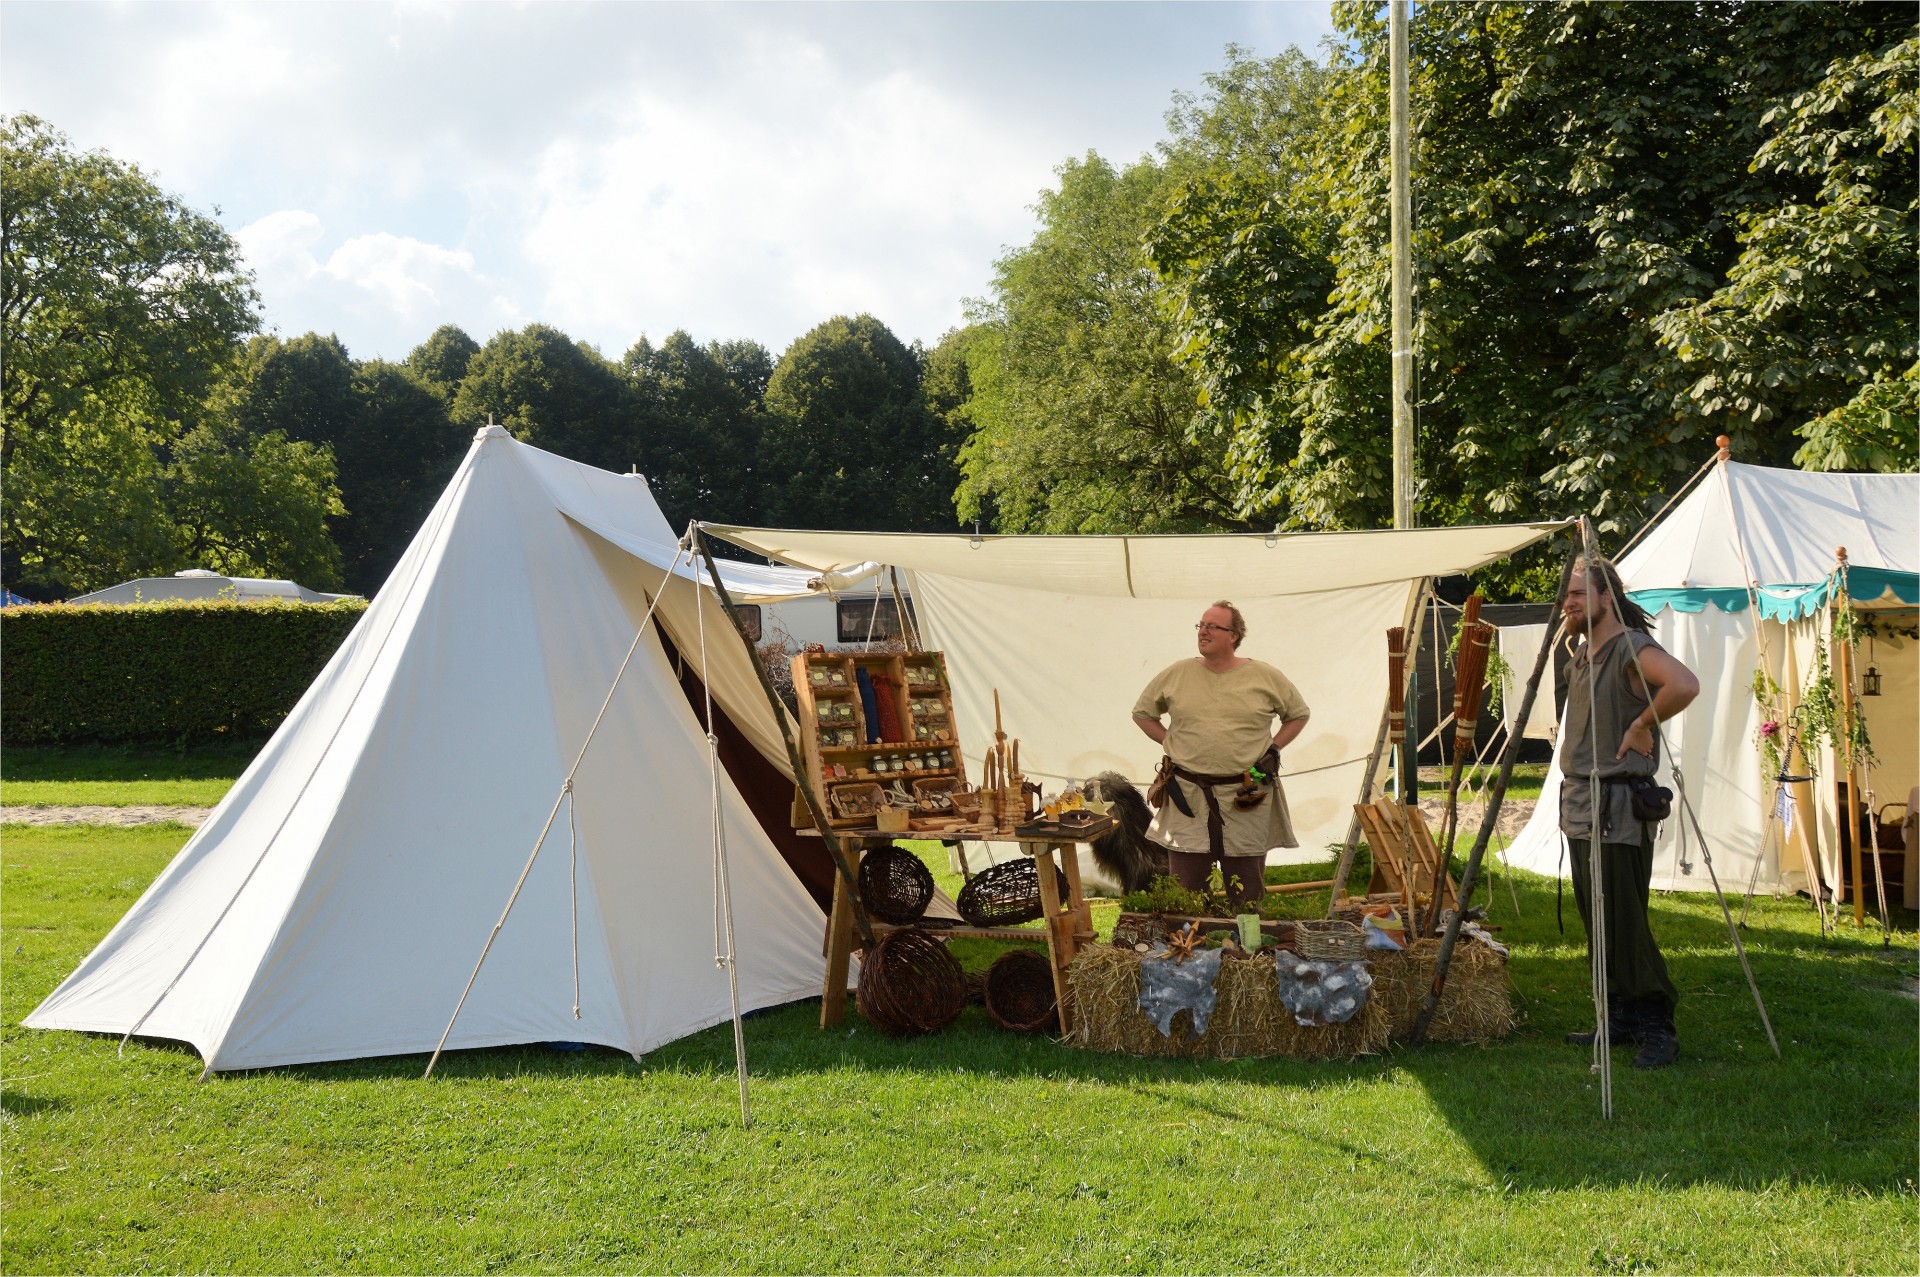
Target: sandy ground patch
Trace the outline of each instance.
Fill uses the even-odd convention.
[[[1496,831],[1510,842],[1522,830],[1532,815],[1537,800],[1507,799],[1502,805]],[[1421,798],[1420,807],[1429,827],[1437,837],[1443,827],[1445,812],[1445,798]],[[1468,834],[1478,830],[1483,809],[1483,803],[1470,806],[1462,806],[1457,816],[1461,834]],[[1457,847],[1463,854],[1466,847]]]
[[[0,806],[0,823],[35,825],[59,825],[82,824],[117,826],[130,826],[163,823],[175,823],[197,827],[205,821],[212,809],[207,807],[173,806],[111,806],[86,805],[82,806]]]

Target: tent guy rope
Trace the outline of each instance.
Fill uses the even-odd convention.
[[[718,737],[715,729],[707,644],[705,599],[696,598],[705,731],[708,746],[714,892],[715,896],[716,966],[727,972],[742,1127],[752,1126],[749,1102],[747,1064],[739,998],[730,872],[721,802],[721,767],[718,752]],[[681,544],[691,552],[696,531],[691,524]]]
[[[563,804],[571,798],[575,777],[634,656],[647,632],[667,586],[675,576],[685,547],[677,550],[667,570],[660,595],[652,599],[618,668],[599,709],[564,779],[559,793],[508,899],[499,920],[495,923],[423,1074],[423,1079],[431,1078],[461,1011],[464,1007],[481,970],[522,891]]]

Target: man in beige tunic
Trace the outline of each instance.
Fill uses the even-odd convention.
[[[1149,798],[1157,810],[1148,836],[1167,849],[1173,874],[1187,889],[1204,890],[1212,864],[1218,860],[1234,907],[1252,910],[1264,895],[1265,855],[1271,847],[1297,847],[1283,790],[1278,782],[1279,752],[1305,729],[1310,710],[1294,685],[1276,667],[1237,654],[1247,630],[1240,611],[1224,599],[1207,609],[1196,627],[1198,656],[1169,665],[1148,684],[1132,711],[1137,726],[1167,751]]]

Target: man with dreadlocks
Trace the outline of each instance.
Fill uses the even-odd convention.
[[[1570,578],[1564,612],[1568,634],[1585,640],[1572,656],[1562,731],[1560,828],[1568,839],[1576,903],[1592,944],[1591,841],[1597,802],[1610,1042],[1640,1047],[1633,1065],[1647,1070],[1672,1064],[1679,1052],[1673,1013],[1678,994],[1651,931],[1648,913],[1655,825],[1635,815],[1635,783],[1649,783],[1658,765],[1658,723],[1676,715],[1695,699],[1700,688],[1695,675],[1651,638],[1646,614],[1626,596],[1616,569],[1606,559],[1594,558],[1577,565]],[[1597,1030],[1566,1035],[1570,1044],[1592,1046]]]

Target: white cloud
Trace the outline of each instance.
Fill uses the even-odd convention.
[[[331,276],[383,298],[388,306],[403,317],[416,319],[433,313],[468,285],[487,283],[475,272],[472,254],[382,232],[347,240],[330,257],[324,269]]]
[[[1310,47],[1329,24],[1325,3],[1203,4],[31,4],[0,7],[0,110],[39,113],[75,139],[141,165],[195,207],[224,209],[256,268],[269,321],[283,331],[337,331],[356,354],[401,356],[441,322],[458,322],[479,338],[538,316],[614,354],[639,335],[685,327],[700,337],[754,337],[776,351],[830,314],[870,310],[904,337],[932,341],[961,318],[961,298],[984,291],[997,254],[1031,234],[1030,206],[1060,160],[1092,150],[1124,162],[1152,148],[1172,92],[1197,89],[1229,40],[1270,53],[1295,40]]]
[[[337,245],[322,261],[315,251],[326,235],[320,217],[306,210],[278,210],[234,232],[275,315],[324,314],[331,322],[293,327],[321,327],[350,333],[349,346],[357,356],[399,358],[444,321],[473,326],[483,339],[496,328],[523,325],[527,317],[499,284],[478,270],[472,253],[386,232],[357,235]]]
[[[545,280],[544,311],[563,328],[618,334],[620,342],[684,326],[700,337],[753,336],[778,347],[831,314],[870,310],[904,336],[933,340],[959,318],[960,297],[977,289],[999,245],[1025,236],[1031,222],[1026,210],[1060,158],[1051,145],[1006,128],[971,104],[902,69],[867,76],[837,68],[817,44],[760,42],[744,53],[738,83],[752,88],[732,103],[702,102],[693,110],[644,86],[635,89],[610,128],[557,139],[544,154],[532,182],[534,210],[524,246]]]
[[[319,268],[311,250],[324,234],[320,219],[312,213],[302,210],[280,210],[241,228],[233,233],[248,262],[262,278],[286,273],[298,280],[310,279]]]

